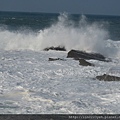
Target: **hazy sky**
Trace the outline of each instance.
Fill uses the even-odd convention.
[[[58,13],[62,12],[75,13],[82,14],[80,13],[87,14],[98,14],[115,15],[120,15],[120,0],[0,0],[0,11],[16,11],[33,12],[41,12]]]

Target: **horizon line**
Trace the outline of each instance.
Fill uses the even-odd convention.
[[[20,13],[27,13],[40,14],[56,14],[65,13],[73,15],[90,15],[97,16],[95,15],[102,16],[113,16],[120,17],[120,15],[106,14],[101,14],[87,13],[83,14],[85,13],[70,13],[65,11],[63,12],[46,12],[40,11],[42,12],[34,11],[18,11],[10,10],[12,11],[4,10],[0,10],[0,12],[9,12],[13,13],[11,12]]]

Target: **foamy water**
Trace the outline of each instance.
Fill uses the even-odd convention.
[[[79,65],[79,61],[76,61],[70,58],[66,58],[68,52],[63,52],[49,51],[47,52],[43,51],[37,52],[28,50],[26,51],[17,51],[0,51],[0,92],[0,113],[22,114],[38,114],[42,113],[46,114],[51,113],[51,114],[60,113],[67,113],[71,114],[75,113],[84,114],[84,113],[88,114],[118,114],[120,111],[119,107],[120,107],[119,101],[120,97],[120,88],[119,90],[120,82],[118,81],[114,81],[110,82],[100,81],[96,79],[96,76],[106,74],[118,75],[120,69],[116,68],[120,65],[120,59],[113,59],[112,58],[113,62],[105,62],[93,60],[88,60],[96,66],[92,67],[90,66],[86,67]],[[63,59],[66,61],[48,61],[49,57],[58,57]]]

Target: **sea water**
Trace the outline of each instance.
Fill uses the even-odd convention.
[[[96,76],[106,74],[110,74],[120,76],[119,72],[120,60],[120,16],[90,15],[85,15],[62,13],[59,14],[43,13],[0,12],[0,113],[12,113],[10,114],[18,113],[16,114],[23,113],[39,113],[37,114],[44,113],[70,113],[68,114],[77,113],[101,114],[113,113],[120,114],[120,88],[119,90],[120,83],[115,81],[108,82],[96,80]],[[70,58],[66,58],[69,50],[71,49],[82,50],[82,51],[99,53],[112,60],[111,62],[106,62],[95,60],[88,60],[92,63],[96,66],[89,66],[85,67],[79,65],[79,61],[76,61]],[[53,46],[64,46],[67,51],[43,51],[44,48]],[[56,57],[64,59],[64,61],[56,61],[52,62],[48,61],[50,57]]]

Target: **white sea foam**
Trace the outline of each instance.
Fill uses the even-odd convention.
[[[47,52],[43,51],[37,52],[28,50],[26,51],[6,51],[2,50],[4,51],[0,51],[0,66],[0,113],[5,114],[49,114],[47,113],[53,114],[57,113],[58,114],[77,114],[120,114],[120,88],[119,90],[120,82],[118,81],[100,81],[96,79],[96,76],[106,74],[104,73],[118,75],[120,69],[115,65],[120,66],[120,58],[117,64],[114,62],[105,62],[93,60],[88,61],[95,65],[94,67],[88,66],[87,67],[79,65],[79,62],[72,59],[66,58],[67,52],[65,51],[60,52],[56,51],[49,51]],[[47,60],[52,56],[58,57],[66,59],[64,61],[57,61],[51,62]]]
[[[25,49],[37,51],[41,50],[47,47],[53,46],[57,46],[61,45],[66,47],[67,50],[74,49],[82,50],[87,51],[94,52],[98,52],[107,56],[109,56],[109,54],[113,54],[114,56],[116,54],[118,50],[115,48],[106,47],[106,43],[109,36],[109,34],[107,30],[103,28],[104,24],[102,23],[93,23],[89,24],[86,19],[87,19],[86,16],[82,15],[80,19],[79,24],[77,27],[75,26],[73,21],[69,19],[68,15],[64,13],[59,16],[58,19],[57,23],[52,24],[51,27],[39,31],[38,33],[22,31],[12,32],[6,29],[3,30],[2,28],[0,31],[0,49],[9,50],[25,50]]]

